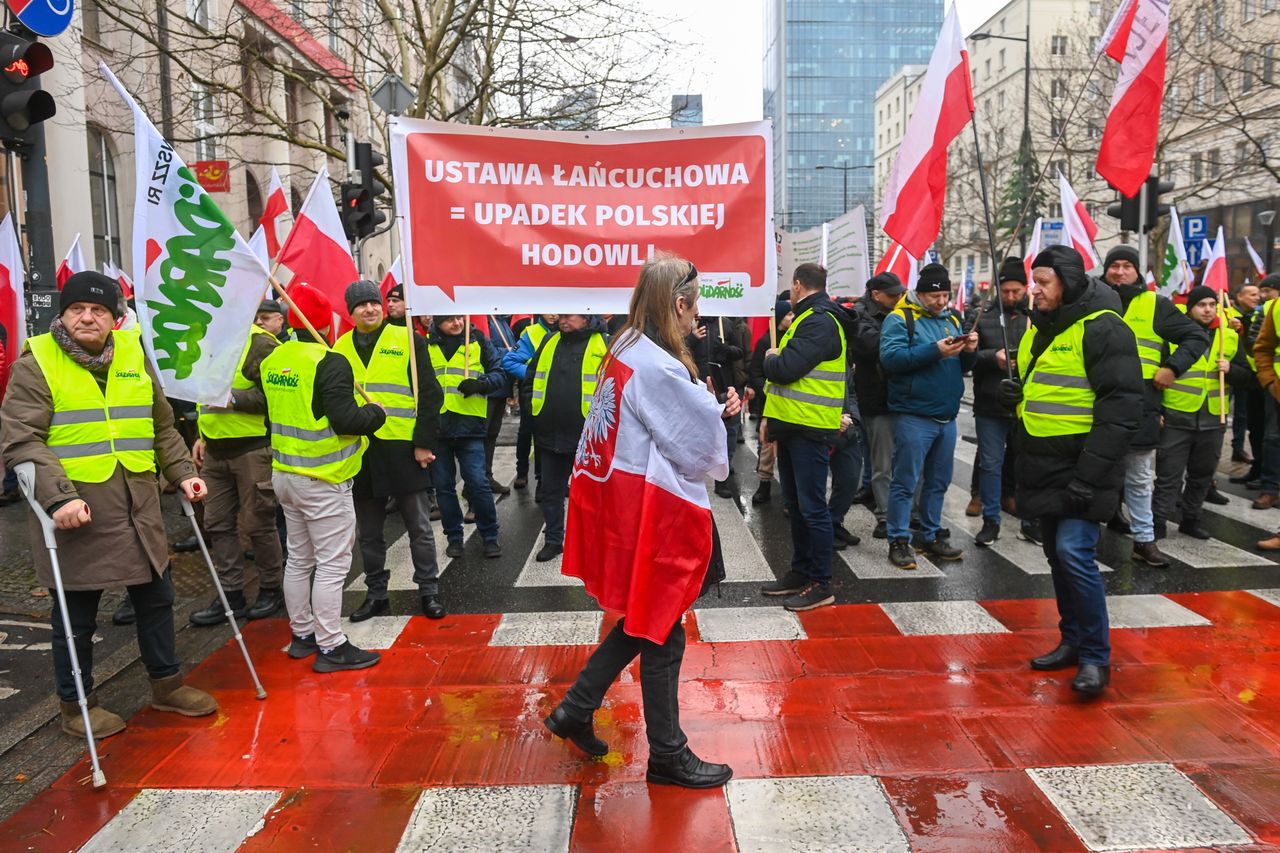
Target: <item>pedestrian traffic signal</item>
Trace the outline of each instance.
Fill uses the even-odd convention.
[[[1170,204],[1160,204],[1160,196],[1170,192],[1176,187],[1173,181],[1162,181],[1152,174],[1146,181],[1147,190],[1146,201],[1146,215],[1145,219],[1146,231],[1152,230],[1160,217],[1168,215],[1170,211]]]
[[[348,182],[341,185],[340,216],[344,231],[349,241],[353,242],[373,231],[367,224],[371,217],[372,205],[367,193],[360,184]]]
[[[1131,197],[1120,195],[1118,201],[1108,205],[1107,214],[1112,217],[1120,220],[1121,231],[1132,232],[1138,231],[1140,224],[1141,205],[1139,196]]]
[[[377,209],[377,197],[386,193],[386,186],[376,178],[374,170],[385,162],[384,157],[373,149],[370,143],[356,143],[354,163],[350,182],[343,185],[343,224],[348,238],[353,241],[370,236],[387,220],[387,215]]]
[[[30,144],[32,127],[56,114],[56,106],[52,96],[40,88],[39,76],[53,68],[53,56],[47,45],[11,31],[3,30],[0,34],[0,139],[6,147],[17,148]]]

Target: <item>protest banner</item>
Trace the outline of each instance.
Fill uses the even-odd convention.
[[[823,264],[827,269],[827,291],[834,298],[856,298],[863,294],[869,274],[869,265],[865,208],[861,205],[824,225],[826,249]]]
[[[792,232],[778,231],[777,292],[781,294],[789,290],[796,267],[804,263],[823,263],[823,244],[824,226],[820,225],[800,232]]]
[[[397,118],[391,119],[391,155],[406,297],[414,314],[564,312],[625,313],[641,267],[651,255],[665,251],[690,259],[699,270],[702,292],[698,310],[704,315],[760,315],[772,312],[774,257],[770,132],[768,122],[639,131],[597,132],[526,131]]]

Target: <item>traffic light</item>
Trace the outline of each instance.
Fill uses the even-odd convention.
[[[343,185],[342,214],[344,229],[349,239],[353,241],[370,236],[387,220],[386,214],[377,209],[377,197],[386,193],[386,186],[375,177],[374,169],[386,162],[381,154],[373,150],[371,143],[355,143],[354,180]]]
[[[1108,205],[1107,214],[1112,217],[1120,220],[1121,231],[1136,232],[1140,226],[1141,205],[1139,196],[1131,197],[1120,195],[1118,201]]]
[[[39,76],[53,68],[53,56],[47,45],[7,30],[1,30],[0,35],[0,139],[7,148],[18,148],[31,143],[31,128],[56,114],[56,107],[53,97],[40,88]]]
[[[1160,204],[1160,195],[1173,191],[1175,184],[1171,181],[1162,181],[1153,175],[1148,177],[1146,184],[1147,189],[1146,202],[1146,215],[1145,222],[1147,231],[1153,230],[1159,217],[1168,215],[1170,211],[1170,204]]]
[[[1141,193],[1133,197],[1120,195],[1118,201],[1108,205],[1107,214],[1120,220],[1122,231],[1137,232],[1141,227],[1144,232],[1149,232],[1155,228],[1159,217],[1169,215],[1170,205],[1160,203],[1159,199],[1160,195],[1172,191],[1176,185],[1170,181],[1162,181],[1153,175],[1146,178],[1146,208],[1144,221]]]

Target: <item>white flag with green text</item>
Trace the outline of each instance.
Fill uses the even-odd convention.
[[[1176,208],[1171,206],[1168,239],[1161,267],[1161,272],[1156,291],[1161,295],[1170,297],[1188,291],[1196,279],[1187,259],[1180,223]]]
[[[132,252],[137,311],[147,352],[169,397],[209,405],[223,405],[228,401],[232,382],[268,278],[268,270],[112,72],[100,62],[100,71],[133,112],[137,177]]]

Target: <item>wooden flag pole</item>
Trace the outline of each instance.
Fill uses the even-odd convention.
[[[1224,327],[1226,320],[1227,297],[1225,291],[1219,291],[1218,298],[1218,317],[1219,321],[1218,336],[1218,368],[1219,384],[1220,424],[1226,425],[1227,421],[1226,390],[1226,373],[1222,368],[1220,363],[1223,359],[1225,346],[1225,334]]]
[[[419,377],[416,359],[416,342],[413,323],[413,316],[408,312],[406,307],[405,319],[408,336],[408,355],[410,367],[411,391],[414,404],[414,410],[416,416],[418,403]]]
[[[327,348],[331,348],[327,338],[319,333],[308,319],[299,309],[289,295],[285,287],[279,283],[273,275],[269,275],[270,282],[277,293],[293,313],[302,320],[304,326],[317,342],[323,342]],[[356,383],[354,387],[357,393],[369,404],[375,403],[361,385]]]
[[[771,314],[769,319],[770,341],[770,348],[776,350],[778,343],[776,310]]]
[[[462,315],[464,322],[464,379],[470,378],[470,353],[469,348],[471,340],[471,327],[469,315]]]

